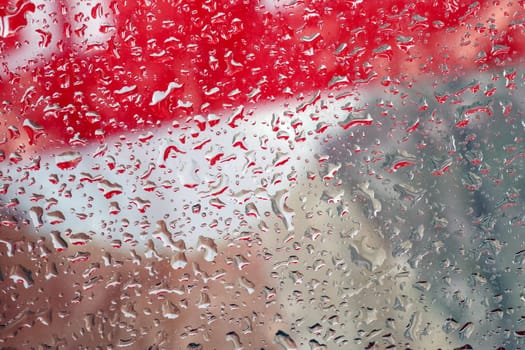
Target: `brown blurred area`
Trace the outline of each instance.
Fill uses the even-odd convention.
[[[2,274],[0,304],[0,347],[18,349],[128,348],[137,349],[194,349],[212,347],[217,349],[268,348],[278,328],[281,317],[273,290],[259,282],[265,278],[260,256],[252,255],[251,250],[242,244],[224,248],[212,263],[204,260],[201,252],[189,253],[186,267],[174,270],[168,259],[140,257],[137,253],[94,244],[79,247],[71,246],[61,252],[56,252],[50,245],[49,239],[36,237],[22,230],[13,230],[3,227],[0,231],[1,240],[4,244],[0,245],[0,269]],[[243,261],[242,265],[234,264],[239,258]]]

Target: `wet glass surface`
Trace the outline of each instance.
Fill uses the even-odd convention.
[[[84,348],[180,349],[471,349],[517,349],[523,347],[524,289],[522,277],[525,252],[523,199],[524,139],[524,6],[520,1],[432,2],[393,1],[375,2],[228,1],[55,2],[42,0],[10,2],[0,8],[0,115],[0,347],[9,349]]]

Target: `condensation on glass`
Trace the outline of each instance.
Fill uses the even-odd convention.
[[[76,1],[20,0],[0,6],[0,347],[8,349],[89,348],[174,349],[473,349],[516,349],[524,346],[525,326],[523,270],[525,253],[523,201],[525,150],[523,43],[525,12],[522,1],[351,1],[167,1]]]

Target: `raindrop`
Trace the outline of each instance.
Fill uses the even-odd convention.
[[[290,335],[281,330],[279,330],[275,335],[275,341],[281,346],[283,350],[297,350],[297,346],[295,342],[290,336]]]
[[[57,167],[63,170],[70,170],[75,169],[82,159],[82,156],[80,152],[71,151],[67,151],[60,154],[55,157],[55,159]]]

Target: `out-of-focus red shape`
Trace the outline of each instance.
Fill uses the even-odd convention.
[[[342,1],[290,2],[270,11],[256,1],[223,1],[163,0],[147,2],[111,1],[106,11],[111,11],[113,34],[108,41],[79,50],[65,33],[57,53],[12,72],[6,70],[0,91],[1,110],[11,125],[19,127],[24,120],[29,119],[43,128],[47,136],[38,138],[37,145],[78,145],[116,133],[126,133],[169,120],[192,119],[195,115],[213,112],[227,120],[239,106],[295,96],[317,90],[359,87],[377,79],[385,86],[400,80],[439,79],[452,75],[514,65],[523,57],[525,14],[522,2],[475,1],[469,4],[452,1]],[[18,2],[18,11],[1,13],[3,23],[12,19],[15,26],[25,25],[28,11],[34,10],[34,4]],[[4,43],[1,51],[5,59],[23,43]],[[4,139],[5,147],[14,149],[19,139]],[[103,11],[99,5],[85,16],[97,17]]]

